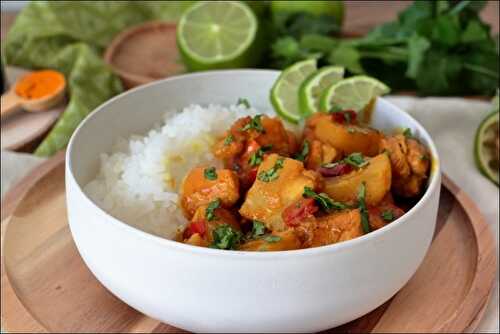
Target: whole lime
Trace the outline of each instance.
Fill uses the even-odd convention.
[[[281,1],[277,0],[271,2],[271,13],[274,15],[278,13],[286,13],[305,12],[310,13],[316,15],[330,15],[334,17],[341,27],[343,21],[344,15],[344,6],[343,1],[319,1],[313,0],[309,1],[305,0],[289,1]]]

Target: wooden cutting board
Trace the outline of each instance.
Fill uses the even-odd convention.
[[[66,217],[64,179],[64,151],[39,167],[16,186],[6,197],[1,210],[7,209],[6,220],[1,224],[3,256],[1,278],[2,322],[5,330],[12,332],[136,332],[159,333],[182,332],[178,329],[150,318],[134,310],[109,293],[94,277],[82,261],[71,237]],[[437,225],[433,242],[424,261],[414,276],[391,300],[365,316],[327,332],[469,332],[474,330],[482,316],[488,301],[496,269],[496,251],[492,234],[483,217],[469,197],[444,175]]]

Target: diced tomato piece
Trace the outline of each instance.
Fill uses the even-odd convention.
[[[191,222],[185,230],[184,233],[184,238],[188,238],[197,233],[199,234],[203,237],[205,235],[206,231],[206,222],[203,220],[199,220],[201,221]]]
[[[282,214],[282,218],[287,225],[292,227],[297,225],[306,218],[312,216],[318,209],[313,198],[303,198],[285,209]]]
[[[247,175],[247,179],[250,184],[253,184],[255,182],[257,175],[258,168],[256,166],[249,171]]]
[[[351,110],[345,110],[343,111],[337,112],[333,112],[332,115],[332,120],[335,122],[343,124],[346,123],[352,123],[356,121],[357,115],[355,111]]]
[[[320,166],[319,171],[323,176],[328,177],[332,177],[339,176],[350,173],[353,169],[353,168],[350,164],[344,163],[335,163],[331,168],[325,167],[321,167]]]

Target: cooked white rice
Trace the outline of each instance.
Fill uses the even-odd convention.
[[[184,176],[193,167],[206,164],[218,166],[220,164],[211,153],[211,148],[217,137],[221,136],[238,118],[248,115],[252,116],[264,112],[238,105],[225,106],[211,105],[204,107],[198,105],[190,105],[178,113],[169,113],[171,116],[144,136],[132,136],[128,139],[118,139],[110,154],[102,154],[100,168],[97,177],[85,186],[84,191],[97,205],[113,216],[144,231],[167,238],[173,238],[178,230],[186,221],[178,204],[178,190]]]

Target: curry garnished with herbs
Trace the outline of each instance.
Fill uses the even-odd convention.
[[[253,251],[280,251],[323,246],[355,238],[385,226],[404,214],[412,202],[422,194],[429,174],[430,158],[428,150],[414,137],[409,129],[394,135],[386,135],[358,121],[356,113],[349,111],[339,111],[332,113],[316,113],[307,120],[300,141],[292,132],[287,131],[279,119],[260,115],[238,119],[213,148],[214,156],[222,161],[224,168],[205,166],[194,168],[185,177],[181,190],[181,203],[185,216],[191,221],[178,236],[178,240],[192,245],[222,249]]]

